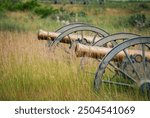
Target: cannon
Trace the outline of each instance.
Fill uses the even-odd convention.
[[[96,59],[102,58],[112,50],[112,48],[101,47],[93,46],[89,46],[78,43],[75,48],[75,53],[77,57],[85,57],[83,56],[94,58],[98,58]],[[126,56],[124,52],[122,51],[118,53],[114,59],[114,60],[121,61],[121,63]],[[130,50],[132,49],[125,51],[130,55],[140,55],[142,53],[141,50],[134,50],[136,49],[132,50],[134,49]],[[145,56],[149,59],[150,59],[150,52],[145,52]],[[141,58],[137,58],[136,61],[140,62],[140,60],[139,61],[137,60],[142,58],[141,56]]]
[[[43,30],[39,30],[38,35],[38,39],[41,40],[46,40],[53,41],[53,43],[57,42],[58,39],[60,41],[58,42],[65,43],[71,44],[69,43],[78,41],[83,43],[83,41],[84,39],[84,43],[85,42],[90,44],[91,43],[93,43],[93,39],[93,37],[89,36],[84,36],[82,40],[81,36],[79,39],[79,35],[71,34],[68,36],[66,36],[66,33],[63,37],[62,34],[63,33],[55,32],[48,32]],[[97,41],[99,40],[99,38],[95,38],[94,40]]]
[[[132,38],[125,41],[119,44],[112,48],[104,47],[92,46],[88,46],[81,44],[77,44],[75,48],[75,52],[77,56],[77,57],[81,57],[86,56],[93,58],[102,59],[99,65],[95,75],[94,86],[96,90],[99,90],[100,88],[101,83],[103,82],[111,84],[115,84],[125,86],[135,87],[139,87],[142,92],[147,92],[149,96],[150,94],[150,74],[149,76],[150,68],[150,37],[135,37],[137,38]],[[113,74],[112,77],[111,77],[106,74]],[[106,79],[101,79],[104,78]],[[115,80],[117,81],[112,81]]]
[[[50,45],[55,45],[59,43],[60,42],[64,42],[70,44],[72,46],[73,43],[79,42],[85,44],[92,44],[99,40],[100,39],[109,35],[109,33],[97,27],[90,25],[82,23],[74,23],[72,24],[71,24],[64,26],[60,28],[54,32],[49,32],[41,30],[39,30],[38,35],[38,39],[41,40],[41,39],[43,40],[47,40],[52,44]]]
[[[89,25],[80,23],[75,23],[63,27],[59,29],[55,32],[51,32],[39,31],[38,35],[38,39],[42,39],[47,40],[52,42],[51,46],[55,45],[61,42],[64,43],[70,44],[75,43],[75,53],[77,57],[82,57],[81,61],[85,61],[83,60],[88,57],[96,59],[98,61],[99,65],[96,71],[96,73],[94,73],[95,78],[94,81],[94,87],[96,91],[100,90],[101,85],[103,82],[106,83],[113,84],[130,87],[138,87],[144,94],[144,92],[148,93],[149,96],[150,94],[150,74],[149,76],[150,68],[150,37],[144,37],[136,34],[128,33],[120,33],[110,34],[103,30],[94,26]],[[84,31],[88,31],[88,33],[86,32]]]

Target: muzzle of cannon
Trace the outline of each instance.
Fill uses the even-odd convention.
[[[81,44],[78,43],[75,48],[75,53],[77,57],[88,57],[95,58],[99,59],[102,58],[112,50],[112,48],[103,47],[93,46],[89,46]],[[124,61],[123,60],[126,56],[126,54],[122,51],[120,52],[115,56],[114,60],[120,61]],[[134,49],[134,50],[129,49],[125,51],[129,54],[127,55],[140,55],[143,53],[141,52],[143,51],[139,50]],[[147,52],[146,50],[145,54],[145,58],[146,56],[149,60],[150,58],[150,52]],[[140,56],[135,59],[137,59],[136,61],[138,62],[142,61],[142,56],[140,59]]]

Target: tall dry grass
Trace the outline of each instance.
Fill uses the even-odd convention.
[[[94,75],[85,74],[80,70],[79,63],[80,59],[78,59],[72,54],[68,54],[60,48],[56,47],[55,50],[51,49],[47,46],[47,42],[37,40],[36,33],[29,33],[31,32],[26,33],[20,32],[21,33],[15,32],[1,31],[0,34],[0,100],[148,100],[142,96],[134,89],[127,88],[110,85],[103,85],[101,91],[98,93],[94,92],[93,87],[93,83]]]

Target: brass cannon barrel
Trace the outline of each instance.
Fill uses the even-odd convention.
[[[39,30],[38,33],[38,39],[41,40],[52,40],[52,41],[60,35],[61,33],[54,32],[50,32],[42,30]],[[79,36],[74,34],[70,34],[69,36],[62,37],[64,38],[60,41],[63,43],[71,43],[71,42],[76,40],[80,37]],[[89,43],[93,42],[93,37],[91,36],[84,36],[84,39]],[[96,39],[95,37],[95,41],[99,40],[100,38],[97,37]]]
[[[85,57],[83,56],[87,57],[96,58],[100,58],[104,57],[107,53],[109,53],[112,48],[101,47],[93,46],[89,46],[81,44],[78,43],[75,48],[75,53],[77,57]],[[140,50],[129,49],[125,51],[129,54],[127,55],[137,55],[142,54],[142,51]],[[122,51],[118,53],[114,59],[114,60],[121,61],[126,57],[125,53]],[[149,60],[150,58],[150,52],[146,51],[145,54],[145,58],[146,56]]]

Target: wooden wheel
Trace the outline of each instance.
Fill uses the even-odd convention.
[[[94,85],[95,89],[98,90],[100,89],[100,86],[102,82],[113,84],[121,85],[124,86],[128,86],[132,87],[137,86],[143,91],[145,91],[150,95],[150,71],[150,37],[139,37],[131,39],[121,43],[116,46],[102,59],[101,63],[100,63],[95,76]],[[119,63],[120,66],[118,67],[115,62]],[[117,81],[112,81],[115,80]]]

